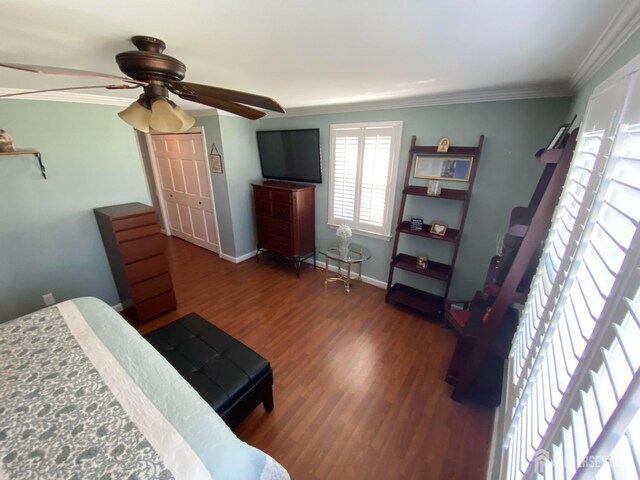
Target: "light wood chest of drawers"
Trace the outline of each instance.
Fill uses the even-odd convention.
[[[124,307],[131,305],[135,316],[140,322],[147,320],[176,307],[176,301],[169,266],[164,252],[165,246],[165,239],[161,233],[155,208],[139,203],[131,203],[93,209],[121,301]]]

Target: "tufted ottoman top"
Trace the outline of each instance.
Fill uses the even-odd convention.
[[[234,402],[272,371],[267,360],[228,334],[195,313],[191,313],[144,336],[146,340],[158,350],[217,413],[221,414]]]

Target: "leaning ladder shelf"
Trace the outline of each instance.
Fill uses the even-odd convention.
[[[394,242],[393,251],[391,260],[385,301],[408,307],[433,318],[440,318],[444,311],[444,303],[448,294],[466,218],[484,137],[482,134],[476,147],[459,147],[451,146],[446,153],[437,153],[437,146],[416,146],[416,136],[412,137]],[[415,157],[420,154],[436,157],[464,156],[472,158],[471,169],[466,189],[443,188],[438,196],[428,195],[428,187],[410,184],[415,163]],[[426,224],[419,230],[411,230],[410,221],[403,219],[407,195],[437,199],[436,201],[448,200],[461,202],[462,212],[460,223],[457,228],[448,228],[444,236],[430,233],[432,225]],[[425,269],[417,268],[417,256],[398,252],[399,236],[407,234],[438,241],[448,242],[454,246],[450,263],[443,263],[429,260]],[[400,283],[393,283],[395,268],[444,282],[444,295],[442,296]]]

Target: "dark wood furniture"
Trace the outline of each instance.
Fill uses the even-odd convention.
[[[257,249],[256,260],[263,253],[268,251],[273,252],[293,260],[298,278],[301,262],[305,259],[313,256],[315,266],[315,186],[269,181],[252,184],[255,206],[257,233]]]
[[[165,240],[161,233],[157,215],[154,208],[140,203],[130,203],[93,209],[95,214],[116,286],[124,308],[132,307],[134,318],[142,322],[176,307],[176,302],[171,275],[165,253]]]
[[[412,137],[396,231],[390,267],[385,300],[411,308],[432,318],[441,318],[444,312],[444,303],[447,298],[466,218],[484,137],[481,135],[477,146],[451,146],[446,153],[437,153],[437,146],[416,146],[416,136]],[[428,195],[428,187],[410,184],[415,163],[415,157],[419,154],[448,157],[459,155],[472,158],[471,170],[464,190],[443,187],[439,196]],[[443,236],[430,233],[431,225],[426,223],[420,230],[412,230],[410,221],[403,219],[407,195],[433,199],[432,202],[451,201],[460,202],[462,210],[460,224],[455,228],[449,227]],[[427,239],[450,243],[453,248],[451,259],[447,264],[428,259],[427,269],[417,268],[417,256],[398,252],[399,237],[404,234],[417,236]],[[394,269],[401,269],[417,275],[435,279],[444,283],[444,294],[440,295],[425,291],[400,283],[393,283]],[[432,218],[437,218],[437,211],[434,207],[429,214]]]
[[[262,402],[267,412],[271,412],[274,406],[272,393],[273,375],[270,363],[256,352],[197,314],[193,312],[146,335],[145,339],[164,356],[167,360],[199,394],[221,417],[232,428],[238,424]]]
[[[455,387],[451,397],[459,402],[470,395],[494,406],[499,404],[501,397],[504,363],[509,353],[513,336],[517,327],[518,314],[512,307],[513,302],[524,301],[530,285],[522,280],[531,269],[532,261],[539,257],[540,249],[547,235],[554,211],[561,193],[576,143],[577,133],[576,129],[568,139],[565,147],[539,151],[537,155],[543,163],[556,163],[551,175],[546,167],[530,204],[528,219],[517,215],[518,208],[512,212],[510,228],[519,224],[518,232],[524,235],[511,261],[504,267],[504,280],[499,283],[487,283],[482,293],[478,293],[469,306],[466,320],[458,322],[453,318],[449,321],[462,324],[453,327],[463,332],[459,338],[446,375],[446,381]],[[504,259],[497,262],[493,258],[486,281],[491,282],[500,276],[494,274]],[[518,207],[521,213],[526,207]]]

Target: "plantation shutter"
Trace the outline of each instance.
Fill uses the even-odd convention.
[[[638,381],[640,362],[640,322],[637,314],[640,306],[640,235],[637,230],[640,219],[640,90],[636,73],[630,67],[596,90],[589,103],[577,147],[520,323],[514,339],[508,365],[503,440],[502,478],[637,478],[640,449],[637,413],[640,404]]]
[[[390,235],[393,193],[398,160],[401,122],[393,122],[381,124],[365,124],[354,126],[342,126],[332,125],[331,130],[332,154],[330,176],[329,223],[333,225],[347,223],[354,229],[362,232],[386,235]]]

